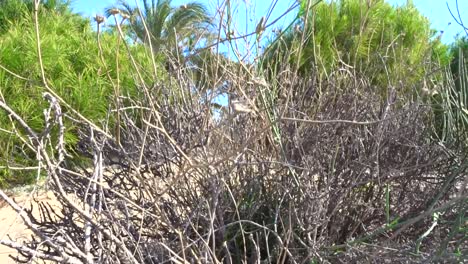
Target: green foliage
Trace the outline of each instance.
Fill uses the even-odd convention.
[[[0,0],[0,34],[3,34],[10,26],[15,25],[24,21],[24,18],[30,16],[34,9],[34,0]],[[58,14],[71,14],[70,1],[58,0],[42,0],[41,3],[41,11],[45,10],[48,12],[54,12]]]
[[[103,33],[100,37],[103,61],[101,60],[96,35],[92,30],[89,21],[76,14],[69,12],[59,12],[55,9],[51,10],[43,9],[40,13],[39,22],[41,42],[42,60],[48,85],[73,108],[93,122],[101,124],[106,120],[109,108],[116,108],[112,103],[117,76],[119,75],[120,95],[133,97],[138,95],[137,83],[131,74],[133,66],[128,58],[127,51],[121,41],[118,49],[117,34],[109,33]],[[18,78],[4,70],[0,68],[0,92],[8,105],[25,119],[35,131],[41,131],[44,125],[44,119],[43,110],[48,106],[41,98],[45,89],[41,81],[34,24],[27,5],[19,5],[22,9],[16,11],[23,14],[21,18],[16,17],[16,22],[11,24],[1,36],[0,41],[0,64],[8,70],[26,79]],[[13,166],[27,165],[29,152],[25,149],[17,150],[11,147],[11,139],[18,145],[21,145],[18,137],[13,137],[9,133],[0,132],[0,149],[4,150],[0,155],[1,163]],[[138,45],[132,45],[129,50],[137,59],[141,68],[146,69],[151,68],[145,47]],[[77,127],[70,122],[66,122],[66,142],[71,149],[77,141],[76,131]],[[13,126],[4,111],[0,111],[0,123],[2,129],[13,131]],[[24,160],[10,160],[11,151],[23,152]],[[152,76],[144,74],[145,81],[153,80]],[[64,114],[71,114],[70,109],[63,109]],[[31,180],[30,176],[25,176],[25,181]],[[119,60],[117,64],[116,57],[118,53]]]
[[[200,42],[208,42],[212,32],[206,29],[211,26],[211,20],[204,4],[196,2],[190,2],[176,7],[172,6],[172,0],[142,1],[143,8],[135,7],[124,0],[119,0],[117,5],[108,7],[105,12],[107,17],[116,16],[111,19],[116,21],[118,13],[123,19],[120,24],[125,34],[136,43],[143,43],[152,49],[152,50],[159,59],[164,60],[166,70],[170,72],[181,67],[182,64],[195,64],[197,69],[209,67],[214,67],[213,63],[200,60],[210,56],[209,52],[203,52],[194,56],[185,56],[200,46]],[[209,82],[195,70],[194,72],[195,82],[198,88],[202,91]],[[209,74],[215,74],[220,71],[214,68],[209,70]],[[208,77],[214,80],[218,75]]]
[[[209,24],[209,19],[206,7],[202,3],[192,2],[176,7],[171,6],[171,0],[143,1],[143,9],[140,10],[136,7],[132,7],[127,1],[119,0],[118,5],[107,8],[106,14],[109,18],[116,9],[121,13],[129,17],[131,30],[129,33],[132,38],[146,43],[150,40],[154,51],[157,53],[163,50],[173,51],[180,41],[184,41],[189,42],[202,33],[203,29]],[[150,35],[149,37],[145,28],[145,23]]]
[[[450,52],[452,56],[452,60],[449,67],[445,72],[445,78],[441,84],[441,88],[432,97],[432,101],[434,105],[435,123],[435,127],[438,137],[441,141],[458,145],[462,142],[466,146],[468,146],[468,59],[468,39],[465,37],[457,40],[451,47]]]
[[[452,59],[450,63],[450,67],[457,90],[460,90],[462,86],[463,74],[459,71],[463,68],[461,67],[466,65],[468,61],[468,36],[460,37],[451,45],[450,50],[451,57]]]
[[[447,49],[435,35],[435,31],[431,30],[428,19],[422,16],[410,1],[406,6],[394,7],[382,0],[367,1],[353,0],[345,0],[320,3],[310,10],[304,10],[307,0],[301,2],[300,20],[295,27],[289,30],[282,36],[282,40],[274,42],[275,47],[270,49],[271,53],[276,52],[276,55],[266,53],[267,61],[283,58],[285,53],[290,53],[289,62],[293,65],[298,65],[299,71],[303,76],[316,71],[321,77],[326,77],[339,68],[345,68],[352,71],[370,78],[373,83],[383,88],[403,83],[402,88],[407,93],[411,93],[424,76],[428,69],[432,68],[440,63],[447,65],[449,61]]]
[[[2,34],[13,24],[18,24],[27,13],[27,9],[25,1],[9,0],[2,0],[0,3],[0,34]]]

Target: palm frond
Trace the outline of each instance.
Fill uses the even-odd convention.
[[[203,27],[209,24],[209,18],[207,9],[203,4],[196,2],[191,2],[175,8],[171,6],[172,0],[144,0],[142,4],[143,10],[131,6],[126,0],[119,0],[117,5],[106,8],[106,16],[110,16],[111,10],[115,8],[121,12],[130,16],[130,25],[134,32],[133,36],[137,36],[142,42],[146,43],[150,41],[155,51],[158,52],[165,47],[174,47],[177,32],[179,38],[184,38],[188,36],[193,36],[194,32],[200,32]],[[147,31],[143,22],[146,23]]]
[[[206,7],[200,3],[192,2],[179,7],[174,9],[173,14],[167,22],[167,27],[169,28],[184,29],[190,27],[196,27],[203,26],[209,23],[210,21]]]

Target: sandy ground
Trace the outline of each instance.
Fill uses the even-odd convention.
[[[27,238],[30,233],[26,231],[25,226],[21,218],[5,201],[0,199],[0,240],[11,240],[19,242]],[[26,208],[30,208],[31,202],[35,203],[30,191],[23,191],[10,195],[20,206],[24,206]],[[0,245],[0,264],[4,264],[17,263],[9,257],[10,255],[17,256],[17,251],[2,245]],[[56,202],[52,193],[43,191],[37,191],[36,195],[33,196],[40,201]],[[33,207],[37,209],[37,206]]]

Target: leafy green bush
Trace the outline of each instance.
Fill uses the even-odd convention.
[[[430,29],[430,23],[415,7],[410,1],[406,6],[394,7],[384,1],[343,0],[327,2],[323,1],[311,8],[307,9],[309,1],[303,0],[301,6],[298,17],[298,22],[274,39],[267,49],[265,62],[270,64],[275,61],[280,64],[286,58],[304,76],[317,72],[322,78],[329,77],[332,73],[341,68],[370,78],[373,84],[385,91],[387,86],[394,86],[406,94],[413,95],[413,90],[422,88],[421,81],[427,72],[440,64],[447,65],[449,61],[448,47],[442,44],[435,35],[435,31]]]
[[[41,9],[39,16],[40,39],[42,58],[45,74],[49,86],[69,104],[72,108],[91,121],[101,125],[107,118],[108,110],[115,107],[115,95],[131,98],[140,94],[137,85],[142,82],[135,82],[131,69],[134,67],[128,57],[124,41],[118,41],[117,32],[107,31],[101,34],[100,41],[102,48],[102,56],[99,49],[96,32],[92,30],[89,20],[67,10],[60,12],[54,9]],[[44,125],[44,118],[43,111],[46,107],[46,103],[40,98],[45,90],[42,80],[38,59],[36,35],[33,17],[27,5],[17,5],[23,9],[19,10],[14,14],[19,14],[0,37],[0,63],[3,67],[0,71],[0,91],[4,100],[28,122],[36,131],[40,131]],[[13,149],[9,148],[11,139],[18,144],[19,138],[4,132],[0,132],[0,148],[4,150],[0,155],[3,164],[21,164],[27,161],[13,160],[9,158]],[[138,66],[145,70],[151,67],[149,56],[145,56],[147,49],[140,45],[130,45],[129,50],[137,58]],[[74,144],[78,141],[75,124],[68,122],[66,136],[67,144],[72,151]],[[0,115],[1,128],[8,131],[13,131],[13,127],[7,115],[2,111]],[[154,76],[147,74],[143,76],[145,82],[154,81]],[[70,109],[64,109],[64,114],[71,114]],[[111,114],[110,121],[112,127],[114,119]],[[31,177],[25,176],[24,180],[29,181]],[[29,155],[25,151],[25,159]],[[117,77],[119,86],[117,92]]]

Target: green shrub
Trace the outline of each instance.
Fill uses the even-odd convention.
[[[431,99],[434,106],[435,124],[435,128],[438,139],[445,143],[459,145],[463,142],[467,147],[468,143],[468,55],[468,42],[467,38],[460,38],[451,46],[450,51],[452,59],[449,67],[444,70],[445,77],[440,84],[440,88],[436,90]]]
[[[406,6],[395,7],[384,1],[374,1],[344,0],[327,2],[323,1],[312,8],[307,9],[308,0],[302,0],[301,6],[298,17],[298,22],[272,41],[265,55],[265,65],[273,63],[277,65],[286,58],[304,77],[316,72],[324,79],[340,68],[370,79],[373,84],[384,91],[390,86],[397,87],[399,91],[411,96],[415,90],[422,90],[422,80],[428,72],[440,64],[448,65],[449,60],[448,47],[440,42],[435,35],[436,31],[430,29],[429,20],[420,13],[410,1]]]
[[[119,79],[119,95],[131,98],[139,95],[139,90],[137,86],[142,86],[141,81],[136,82],[131,70],[133,66],[129,58],[124,42],[118,40],[117,31],[107,31],[101,34],[102,56],[101,60],[96,33],[92,29],[90,21],[69,11],[58,12],[54,9],[41,9],[39,16],[40,40],[43,66],[48,85],[74,109],[89,120],[101,125],[107,120],[108,110],[114,107],[117,75]],[[18,5],[23,9],[14,13],[23,15],[16,17],[0,36],[0,64],[6,69],[0,69],[0,91],[3,100],[19,114],[37,131],[41,131],[44,125],[44,118],[43,111],[47,106],[46,102],[40,98],[45,90],[41,77],[36,43],[36,34],[32,14],[27,5]],[[19,143],[19,137],[0,132],[0,149],[4,150],[0,155],[1,163],[11,166],[27,165],[28,151],[24,151],[24,160],[10,160],[11,141]],[[129,45],[130,52],[136,57],[141,69],[148,69],[152,67],[145,47],[141,45]],[[71,151],[78,140],[76,124],[66,121],[66,143]],[[3,130],[13,131],[13,126],[5,112],[0,110],[0,123]],[[143,71],[144,82],[154,81],[155,76]],[[112,114],[109,121],[111,129],[115,120]],[[69,108],[64,107],[63,112],[67,114],[72,114]],[[24,175],[24,181],[30,181],[31,177]],[[23,77],[19,79],[6,70]]]

